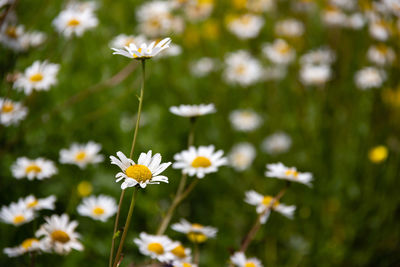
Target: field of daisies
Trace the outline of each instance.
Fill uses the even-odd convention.
[[[0,266],[216,267],[313,266],[400,266],[400,78],[400,0],[139,0],[48,1],[0,0]]]

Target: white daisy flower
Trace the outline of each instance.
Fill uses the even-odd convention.
[[[263,266],[260,261],[256,258],[246,258],[244,253],[242,252],[235,252],[230,258],[231,262],[238,267],[263,267]]]
[[[135,43],[130,43],[129,46],[126,46],[122,49],[112,48],[113,51],[116,51],[112,54],[116,54],[124,56],[130,58],[141,60],[145,59],[149,59],[155,56],[159,53],[165,49],[169,48],[169,44],[171,43],[171,39],[170,38],[166,38],[158,42],[154,41],[149,45],[145,44],[147,43],[142,43],[139,47],[138,45],[137,47]]]
[[[194,62],[191,63],[190,68],[192,74],[197,77],[203,77],[207,75],[211,72],[216,69],[216,60],[207,57],[203,57]]]
[[[358,88],[364,90],[374,88],[379,88],[383,83],[386,79],[386,74],[384,71],[374,67],[366,67],[356,72],[354,79],[356,84]]]
[[[400,1],[398,0],[383,0],[383,4],[387,7],[387,9],[391,11],[395,16],[400,17]]]
[[[330,66],[326,65],[309,65],[307,64],[302,66],[300,70],[300,81],[306,86],[321,86],[325,84],[326,82],[330,80],[332,73],[331,75],[331,70]]]
[[[140,35],[136,36],[132,35],[121,34],[117,36],[110,42],[110,47],[113,47],[117,49],[122,49],[127,46],[128,47],[133,43],[139,44],[140,43],[144,43],[148,40],[144,37],[146,36]]]
[[[330,2],[331,4],[343,9],[350,11],[354,9],[357,5],[357,0],[330,0]]]
[[[224,73],[224,77],[227,82],[234,85],[237,84],[244,87],[249,86],[257,82],[261,79],[262,71],[262,67],[259,61],[250,55],[247,51],[240,50],[233,53],[230,53],[226,56],[225,61],[226,67]]]
[[[29,110],[20,103],[8,99],[0,98],[0,124],[1,124],[5,126],[15,125],[25,118]]]
[[[170,112],[176,115],[184,117],[196,117],[209,114],[215,113],[216,111],[214,104],[202,104],[198,105],[187,105],[173,106],[169,108]]]
[[[300,61],[302,65],[308,64],[306,65],[330,65],[334,62],[336,58],[335,54],[331,49],[324,47],[313,50],[312,50],[301,56]]]
[[[64,164],[74,164],[81,168],[81,169],[85,168],[89,164],[96,164],[102,162],[104,159],[104,157],[98,153],[101,149],[101,145],[90,140],[87,144],[81,144],[73,143],[69,149],[62,149],[60,152],[60,162]]]
[[[338,27],[345,26],[346,22],[347,22],[347,18],[346,14],[336,7],[331,5],[329,5],[323,10],[322,14],[324,23],[328,25],[329,26],[334,26]]]
[[[175,262],[173,265],[173,267],[198,267],[198,265],[193,263],[184,261],[185,262]]]
[[[173,168],[178,169],[182,169],[182,173],[192,176],[196,175],[199,179],[203,178],[206,174],[210,173],[217,172],[219,167],[227,164],[227,158],[223,157],[223,151],[219,150],[214,152],[215,149],[213,145],[208,146],[200,146],[196,149],[193,145],[188,149],[174,155],[174,160],[177,161],[173,164]]]
[[[304,25],[301,21],[294,19],[284,19],[286,20],[278,21],[276,24],[274,28],[275,32],[276,35],[286,37],[298,37],[304,34]]]
[[[361,14],[359,13],[355,13],[350,15],[349,15],[345,24],[346,27],[357,30],[362,28],[365,25],[366,21],[365,17]]]
[[[27,209],[31,209],[35,211],[41,210],[44,209],[50,210],[54,210],[55,208],[56,196],[52,195],[48,197],[39,199],[32,195],[28,195],[27,197],[19,199],[18,203],[19,202],[21,202]]]
[[[115,156],[110,156],[111,164],[117,165],[123,171],[116,174],[116,178],[117,178],[116,182],[119,182],[120,180],[124,180],[121,185],[121,189],[124,189],[138,185],[142,188],[144,188],[149,184],[158,184],[162,182],[168,183],[168,177],[160,175],[166,168],[168,168],[171,162],[161,163],[162,156],[158,153],[153,156],[151,150],[147,153],[141,153],[138,160],[137,164],[131,159],[127,158],[121,151],[117,152],[118,160]]]
[[[24,240],[21,244],[15,247],[8,248],[4,248],[3,251],[9,257],[17,257],[26,253],[29,252],[47,251],[47,250],[44,245],[39,239],[33,238],[29,238]]]
[[[69,5],[67,8],[60,12],[58,16],[54,19],[52,23],[56,30],[58,32],[68,38],[72,37],[73,35],[78,36],[82,36],[84,32],[97,26],[98,24],[98,20],[96,17],[92,8],[82,8],[82,5]]]
[[[181,221],[172,225],[171,228],[176,231],[179,232],[186,234],[188,238],[191,242],[198,243],[202,243],[206,241],[206,240],[210,238],[214,238],[216,235],[218,230],[216,228],[209,226],[204,226],[200,224],[194,223],[195,224],[190,223],[184,219],[181,219]]]
[[[25,32],[23,25],[15,25],[4,23],[0,29],[0,43],[9,48],[17,52],[24,51],[31,47],[35,47],[43,43],[46,37],[44,33],[36,31],[29,32]]]
[[[169,262],[173,260],[173,255],[169,252],[176,247],[177,243],[172,241],[167,236],[151,235],[143,232],[138,236],[141,238],[135,238],[134,243],[139,247],[139,251],[144,255],[149,256],[153,259],[156,259],[161,262]]]
[[[247,0],[246,6],[249,11],[257,13],[261,13],[271,11],[276,7],[276,1],[274,0]]]
[[[170,250],[170,252],[173,256],[174,257],[173,260],[174,263],[183,262],[191,262],[191,250],[190,248],[186,248],[179,242],[175,242],[175,247]]]
[[[99,195],[98,197],[94,196],[91,196],[83,199],[81,204],[77,208],[77,210],[80,215],[89,217],[93,219],[98,220],[105,222],[117,212],[117,205],[115,200],[111,197],[103,195]]]
[[[31,160],[25,157],[19,157],[14,163],[11,167],[11,172],[12,170],[13,176],[17,179],[26,178],[29,180],[37,179],[40,180],[51,177],[57,173],[57,169],[52,161],[43,158],[39,158]]]
[[[32,209],[28,209],[24,204],[20,202],[16,203],[12,202],[9,206],[3,206],[0,211],[0,220],[5,223],[14,225],[15,226],[19,226],[23,224],[27,223],[33,220],[34,218],[34,212]]]
[[[267,211],[271,204],[274,199],[274,197],[268,195],[264,196],[260,194],[253,190],[246,192],[245,202],[251,205],[256,206],[256,210],[258,214],[264,214],[260,219],[261,224],[265,224],[270,214],[270,210],[276,211],[277,212],[290,219],[292,219],[295,211],[296,207],[292,205],[290,206],[282,204],[278,201],[275,201],[271,208],[271,209]]]
[[[15,88],[20,91],[24,91],[26,95],[31,94],[33,90],[42,91],[48,91],[51,87],[57,83],[57,79],[56,77],[59,70],[59,65],[57,64],[48,63],[47,61],[41,62],[36,60],[31,66],[26,69],[24,73],[19,75],[16,80],[14,84]]]
[[[260,16],[255,15],[251,14],[245,14],[233,19],[229,22],[227,26],[229,31],[235,35],[240,39],[248,39],[257,37],[261,29],[265,22],[263,18]]]
[[[172,57],[180,55],[182,53],[182,49],[179,45],[172,43],[169,48],[169,49],[166,50],[157,57],[157,59],[169,57]]]
[[[367,55],[368,58],[371,62],[380,66],[391,65],[395,59],[396,55],[393,49],[382,43],[383,44],[375,45],[371,46],[368,50]]]
[[[265,172],[265,176],[273,178],[283,179],[288,181],[302,183],[306,185],[311,187],[312,185],[311,183],[313,179],[313,175],[312,174],[308,172],[303,173],[296,171],[298,170],[294,167],[290,167],[292,168],[287,167],[281,163],[278,163],[274,164],[268,164],[266,165],[267,171]]]
[[[184,6],[184,9],[186,17],[189,21],[195,22],[207,19],[211,14],[213,10],[214,6],[214,5],[213,1],[209,1],[209,0],[205,1],[201,0],[190,0],[192,1],[187,1]]]
[[[74,231],[78,224],[76,221],[70,221],[68,214],[63,214],[61,215],[53,215],[50,217],[45,217],[46,223],[42,224],[38,231],[35,233],[36,237],[44,236],[42,240],[46,247],[49,247],[53,251],[58,254],[67,254],[73,249],[81,251],[83,250],[83,245],[79,242],[80,234]]]
[[[281,64],[285,65],[290,63],[295,59],[296,53],[295,51],[285,40],[281,39],[276,39],[273,43],[265,44],[262,49],[264,56],[268,58],[272,63],[277,64]]]
[[[273,134],[264,139],[261,146],[263,151],[271,155],[275,155],[287,152],[290,148],[292,143],[292,141],[289,135],[283,132],[277,132]]]
[[[369,32],[371,36],[372,37],[377,40],[381,41],[385,41],[388,40],[391,35],[391,27],[389,23],[382,19],[380,19],[376,18],[378,19],[373,19],[369,24]]]
[[[228,156],[230,164],[235,170],[239,171],[243,171],[249,168],[249,167],[252,163],[256,155],[256,151],[253,145],[247,142],[243,142],[235,145],[233,147],[231,151]]]
[[[231,122],[233,128],[238,131],[248,132],[253,131],[261,126],[262,122],[262,119],[260,115],[253,111],[248,109],[243,109],[241,110],[235,110],[230,113],[229,118]]]

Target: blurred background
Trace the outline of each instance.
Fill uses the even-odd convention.
[[[66,213],[79,222],[78,228],[85,251],[72,251],[68,256],[49,254],[37,255],[37,266],[103,266],[107,263],[114,218],[103,223],[77,214],[76,207],[87,194],[107,194],[118,200],[121,190],[114,177],[119,168],[110,164],[108,157],[119,151],[129,154],[138,102],[136,96],[140,87],[140,62],[112,54],[111,47],[116,47],[115,37],[122,34],[153,40],[172,37],[172,47],[146,63],[146,86],[143,105],[143,114],[134,160],[143,151],[160,152],[164,161],[173,161],[173,155],[186,148],[190,120],[169,113],[169,107],[184,104],[214,103],[217,112],[197,119],[194,145],[213,145],[231,156],[231,166],[222,167],[215,173],[207,175],[177,210],[171,222],[176,222],[181,218],[218,228],[217,237],[201,245],[201,266],[226,266],[231,253],[238,249],[241,241],[257,217],[254,207],[244,202],[244,192],[253,189],[263,194],[276,195],[284,185],[284,181],[264,177],[265,164],[280,162],[314,174],[313,188],[293,183],[281,202],[298,207],[292,221],[274,212],[258,233],[246,254],[258,257],[265,266],[400,266],[399,182],[400,164],[400,82],[399,1],[313,0],[242,0],[94,1],[95,6],[86,6],[99,21],[80,35],[67,36],[54,25],[54,20],[72,1],[2,1],[0,61],[1,83],[0,97],[20,102],[29,109],[26,118],[12,125],[0,125],[0,199],[3,207],[31,193],[40,198],[56,194],[56,211],[41,211],[34,221],[18,227],[0,223],[0,248],[15,246],[34,233],[44,221],[43,216]],[[169,168],[165,172],[171,183],[148,187],[139,192],[131,226],[127,239],[123,266],[147,261],[132,240],[142,232],[154,233],[171,202],[181,176],[180,170]],[[60,64],[56,82],[48,91],[34,91],[28,95],[14,86],[16,78],[37,60]],[[101,144],[104,162],[83,168],[59,163],[59,152],[73,143],[86,143],[90,141]],[[39,180],[15,179],[10,168],[19,156],[31,158],[45,157],[55,162],[58,173],[49,179]],[[44,36],[29,45],[13,46],[7,39],[9,25],[24,25],[24,32],[40,31]],[[255,157],[246,161],[235,158],[232,147],[245,141],[254,149]],[[28,266],[28,254],[12,259],[3,253],[0,257],[0,266]],[[168,228],[166,235],[189,246],[183,235]],[[129,190],[122,209],[122,219],[127,215]]]

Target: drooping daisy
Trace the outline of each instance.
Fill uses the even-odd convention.
[[[277,22],[274,29],[276,35],[286,37],[298,37],[304,34],[304,24],[301,22],[295,19],[288,19]]]
[[[243,171],[247,169],[252,163],[256,155],[256,151],[253,145],[247,142],[241,142],[243,143],[239,143],[234,146],[229,154],[229,160],[230,164],[235,170],[239,171]]]
[[[266,165],[267,171],[265,172],[265,176],[273,178],[283,179],[288,181],[302,183],[306,185],[311,187],[312,185],[311,183],[313,179],[313,175],[312,174],[308,172],[303,173],[296,171],[298,170],[294,167],[290,167],[292,168],[287,167],[281,163],[278,163],[274,164],[268,164]]]
[[[321,86],[325,84],[331,77],[331,70],[330,66],[326,65],[306,65],[308,64],[302,66],[300,70],[300,81],[306,86]]]
[[[227,158],[223,157],[223,151],[219,150],[214,152],[215,148],[212,144],[209,146],[200,146],[196,148],[192,146],[188,149],[174,155],[174,160],[177,161],[173,164],[173,168],[178,169],[182,169],[182,173],[192,176],[196,175],[200,179],[209,173],[217,172],[219,167],[227,164]]]
[[[233,19],[228,23],[228,28],[230,32],[231,32],[239,38],[242,39],[248,39],[257,37],[261,29],[264,24],[264,19],[260,16],[255,15],[251,14],[245,14]]]
[[[170,252],[173,256],[173,262],[191,262],[191,250],[190,248],[186,248],[179,242],[175,242],[175,247],[170,250]]]
[[[121,189],[124,189],[138,185],[142,188],[144,188],[149,184],[158,184],[162,182],[168,183],[168,177],[160,175],[166,168],[168,168],[171,162],[161,163],[162,156],[158,153],[153,156],[151,150],[147,153],[141,153],[138,160],[137,164],[131,159],[127,158],[121,151],[117,152],[118,160],[115,156],[110,156],[111,164],[117,165],[123,171],[116,174],[116,178],[117,178],[116,182],[119,182],[120,180],[124,180],[121,185]]]
[[[46,223],[42,224],[38,231],[35,234],[36,237],[44,236],[42,240],[46,247],[49,247],[53,251],[58,254],[67,254],[73,249],[80,251],[84,250],[83,249],[83,245],[79,242],[80,234],[74,231],[78,224],[76,221],[70,221],[69,217],[66,213],[61,215],[53,215],[50,217],[45,217]]]
[[[52,23],[56,30],[58,32],[68,38],[72,37],[73,35],[78,36],[82,36],[84,32],[97,26],[98,24],[98,20],[95,15],[93,8],[88,7],[83,9],[83,6],[78,4],[79,5],[71,5],[67,6],[67,8],[60,12],[58,16],[54,19]]]
[[[144,43],[148,40],[142,35],[134,36],[132,35],[120,34],[113,39],[110,44],[110,47],[113,47],[117,49],[123,49],[124,47],[128,47],[133,43],[139,44],[140,43]]]
[[[272,63],[277,64],[281,64],[285,65],[290,63],[295,59],[296,53],[295,51],[285,40],[281,39],[276,39],[273,43],[269,44],[265,44],[262,49],[264,56],[268,58]]]
[[[19,202],[17,203],[12,203],[8,206],[3,206],[0,211],[0,220],[5,223],[9,224],[13,224],[14,226],[18,226],[29,222],[33,220],[34,218],[34,213],[32,209],[28,209],[23,203]]]
[[[114,215],[117,211],[117,205],[115,200],[111,197],[103,195],[99,195],[98,197],[94,196],[91,196],[83,199],[81,204],[77,208],[79,214],[83,216],[87,216],[93,219],[98,220],[105,222],[109,218]]]
[[[47,251],[47,250],[44,245],[39,239],[33,238],[29,238],[24,240],[21,244],[15,247],[7,248],[3,248],[3,252],[9,256],[7,257],[17,257],[26,253],[29,252]]]
[[[354,79],[356,84],[359,89],[364,90],[374,88],[379,88],[383,83],[386,79],[386,74],[384,71],[374,67],[366,67],[356,72]]]
[[[52,161],[43,158],[39,158],[31,160],[25,157],[19,157],[14,163],[11,168],[13,175],[16,179],[26,178],[29,180],[37,179],[40,180],[51,177],[57,173],[57,169]]]
[[[192,74],[197,77],[203,77],[205,76],[214,70],[215,70],[216,66],[216,60],[207,57],[203,57],[196,61],[191,63],[190,68]]]
[[[33,90],[42,91],[49,91],[50,87],[56,84],[57,80],[56,76],[60,68],[58,64],[53,64],[46,61],[42,62],[36,60],[31,66],[26,69],[24,73],[19,75],[14,83],[14,87],[20,91],[24,91],[28,96]]]
[[[292,141],[289,135],[283,132],[277,132],[273,134],[264,139],[261,146],[263,151],[271,155],[275,155],[287,152],[290,148],[292,143]]]
[[[32,195],[27,196],[27,197],[19,199],[18,203],[19,202],[23,203],[23,205],[25,205],[27,209],[31,209],[35,211],[41,210],[44,209],[53,210],[55,209],[55,205],[56,197],[52,195],[48,197],[39,199]]]
[[[262,119],[260,115],[255,112],[251,110],[245,109],[247,110],[241,109],[243,110],[235,110],[230,113],[229,118],[234,129],[238,131],[249,132],[254,130],[260,127],[262,122]]]
[[[98,153],[101,149],[101,145],[90,140],[87,144],[81,144],[73,143],[69,149],[62,149],[60,152],[60,162],[64,164],[74,164],[81,168],[85,168],[89,164],[94,164],[102,162],[104,159],[104,157]]]
[[[256,258],[246,258],[244,253],[242,252],[235,252],[230,258],[231,262],[238,267],[263,267],[263,266],[260,261]]]
[[[196,117],[209,114],[215,113],[216,111],[214,104],[202,104],[198,105],[187,105],[173,106],[169,108],[170,112],[176,115],[184,117]]]
[[[115,54],[121,55],[126,57],[140,60],[149,59],[155,56],[159,53],[165,49],[169,48],[169,44],[171,43],[171,39],[169,38],[165,38],[159,42],[153,41],[149,46],[145,43],[140,44],[140,46],[138,46],[134,43],[130,43],[129,46],[126,46],[122,49],[113,48],[111,49],[115,52],[112,53]]]
[[[376,45],[372,46],[368,49],[367,56],[370,61],[380,66],[388,65],[392,64],[396,57],[396,55],[393,49],[384,44],[378,44],[380,45]]]
[[[156,259],[161,262],[169,262],[173,260],[173,255],[169,252],[176,247],[177,243],[172,241],[167,236],[151,235],[143,232],[138,236],[141,238],[135,238],[134,243],[139,247],[139,251],[144,255],[149,256],[153,259]]]
[[[225,61],[226,67],[224,73],[224,77],[227,82],[234,85],[237,84],[244,87],[249,86],[257,82],[261,79],[262,71],[262,67],[259,61],[250,55],[247,51],[240,50],[233,53],[230,53],[226,56]]]
[[[267,220],[270,214],[270,210],[276,211],[281,214],[290,219],[292,219],[296,207],[292,205],[290,206],[282,204],[278,201],[274,201],[274,197],[267,195],[264,196],[260,194],[253,190],[246,192],[245,202],[249,204],[257,207],[256,209],[257,213],[264,215],[260,218],[260,222],[264,224]],[[273,205],[271,205],[273,201]]]
[[[218,230],[216,228],[209,226],[205,226],[196,223],[192,224],[185,220],[186,219],[181,219],[181,221],[172,225],[171,228],[176,231],[179,232],[186,234],[188,238],[191,242],[198,243],[202,243],[206,241],[207,239],[212,238],[216,236]]]
[[[0,98],[0,124],[7,126],[19,124],[18,123],[25,118],[28,112],[27,108],[22,105],[21,103],[12,101],[8,99]]]

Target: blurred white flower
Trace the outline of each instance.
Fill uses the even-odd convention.
[[[57,173],[57,169],[54,163],[50,160],[43,158],[39,158],[31,160],[25,157],[20,157],[15,161],[11,167],[12,172],[13,176],[17,179],[26,178],[29,180],[34,180],[35,178],[39,180],[52,177],[53,175]]]
[[[207,239],[212,238],[216,236],[218,230],[216,228],[209,226],[204,226],[200,224],[194,223],[193,224],[189,222],[184,219],[181,219],[181,221],[172,225],[171,226],[172,229],[178,232],[186,234],[189,240],[194,243],[202,243],[206,241]]]
[[[396,55],[393,49],[382,43],[381,44],[369,46],[371,47],[368,49],[367,56],[368,58],[371,62],[380,66],[391,65],[395,59]]]
[[[163,51],[163,53],[160,53],[158,57],[156,58],[161,58],[172,57],[180,55],[182,53],[182,49],[179,45],[172,43],[169,47],[169,49]]]
[[[23,224],[27,223],[33,220],[34,218],[34,212],[32,209],[28,209],[24,203],[20,202],[16,203],[12,202],[9,206],[3,206],[0,211],[0,220],[5,223],[14,225],[15,226],[19,226]]]
[[[274,0],[247,0],[246,6],[248,10],[252,12],[259,13],[271,11],[276,7],[276,1]]]
[[[147,42],[147,39],[142,35],[140,35],[136,36],[132,35],[121,34],[117,36],[110,42],[110,47],[112,47],[118,49],[122,49],[125,47],[129,47],[131,43],[136,44],[134,43],[138,44],[145,43]]]
[[[173,265],[173,267],[198,267],[198,265],[190,262],[182,261],[184,262],[175,262]]]
[[[4,22],[0,29],[0,43],[9,48],[13,50],[18,52],[25,51],[30,48],[38,46],[43,43],[47,36],[43,33],[38,31],[34,31],[26,32],[23,25],[15,25]]]
[[[335,60],[336,58],[335,54],[331,49],[324,47],[322,47],[308,52],[300,57],[300,63],[302,64],[315,65],[328,65],[332,64]]]
[[[187,105],[173,106],[169,108],[170,112],[176,115],[184,117],[196,117],[205,115],[215,113],[216,111],[214,104],[202,104],[198,105]]]
[[[142,43],[139,47],[138,45],[137,47],[135,43],[130,43],[129,46],[126,46],[122,49],[112,48],[113,52],[113,54],[121,55],[130,58],[141,60],[145,59],[149,59],[155,56],[159,53],[165,49],[169,48],[169,44],[171,43],[171,39],[169,38],[165,38],[159,42],[154,41],[150,44]]]
[[[174,259],[173,254],[169,252],[176,247],[177,243],[172,241],[166,236],[154,235],[150,235],[146,233],[142,232],[139,236],[141,238],[135,238],[134,243],[139,247],[139,251],[144,255],[149,256],[153,259],[156,259],[161,262],[169,262]]]
[[[257,37],[261,29],[264,24],[264,19],[260,16],[249,14],[245,14],[231,20],[228,24],[227,26],[229,31],[235,35],[240,39],[248,39]]]
[[[194,62],[191,63],[190,68],[192,74],[197,77],[203,77],[205,76],[214,70],[215,70],[216,66],[216,60],[211,58],[205,57],[203,57]]]
[[[312,185],[311,183],[313,179],[313,175],[312,174],[308,172],[303,173],[296,171],[298,170],[294,167],[287,167],[281,163],[278,163],[274,164],[268,164],[266,165],[267,171],[265,172],[265,176],[273,178],[283,179],[288,181],[301,183],[311,187]]]
[[[309,65],[307,64],[302,66],[300,70],[300,80],[304,85],[309,86],[313,85],[318,86],[324,85],[331,77],[331,70],[330,66],[326,65]]]
[[[43,243],[39,239],[33,238],[29,238],[24,240],[21,244],[15,247],[8,248],[4,248],[3,251],[9,257],[17,257],[24,254],[28,252],[35,252],[42,251],[47,252],[47,250]]]
[[[252,110],[248,109],[242,109],[240,110],[235,110],[230,113],[229,118],[233,128],[238,131],[248,132],[253,131],[260,127],[262,123],[263,120],[262,120],[261,116]]]
[[[289,135],[283,132],[277,132],[273,134],[264,139],[261,146],[263,151],[264,151],[269,154],[274,155],[275,155],[287,152],[290,148],[292,143],[292,141]]]
[[[277,64],[283,64],[285,65],[290,63],[295,59],[296,53],[295,51],[285,40],[281,39],[277,39],[272,43],[271,43],[263,45],[262,51],[265,57],[269,59],[272,63]]]
[[[111,197],[104,195],[96,196],[91,196],[83,199],[81,204],[77,208],[77,210],[80,215],[89,217],[95,220],[99,220],[103,222],[107,221],[111,217],[117,212],[117,205],[115,200]]]
[[[39,199],[32,195],[27,196],[27,197],[19,199],[18,202],[21,202],[27,209],[31,209],[35,211],[41,210],[44,209],[50,210],[54,210],[55,208],[56,196],[52,195],[48,197]]]
[[[322,15],[324,23],[328,25],[329,26],[334,26],[338,27],[345,26],[347,22],[347,18],[346,14],[336,7],[331,5],[329,5],[323,10]]]
[[[21,120],[25,119],[26,116],[28,112],[27,108],[22,105],[21,103],[12,101],[8,99],[0,98],[0,124],[5,125],[3,126],[17,125]]]
[[[185,15],[189,21],[195,21],[193,22],[204,20],[208,18],[211,14],[213,10],[214,6],[213,0],[190,0],[186,1],[186,2],[184,6]]]
[[[244,253],[242,252],[235,252],[230,258],[231,261],[235,266],[240,267],[263,267],[263,266],[260,261],[256,258],[246,258]]]
[[[391,27],[389,23],[382,19],[378,18],[377,18],[370,21],[369,26],[369,32],[371,36],[372,37],[377,40],[381,41],[385,41],[388,40],[391,34],[390,27]]]
[[[224,77],[227,82],[234,85],[237,84],[244,87],[251,85],[259,81],[261,77],[262,73],[262,69],[261,65],[258,60],[251,56],[248,52],[243,50],[240,50],[233,53],[230,53],[226,56],[225,61],[226,67],[224,73]]]
[[[348,10],[349,11],[354,9],[357,5],[357,0],[330,0],[330,2],[331,4],[336,6],[342,9]]]
[[[400,1],[398,0],[382,0],[383,3],[386,7],[389,10],[396,16],[400,18]]]
[[[357,30],[358,29],[362,28],[365,24],[366,23],[366,19],[364,17],[361,13],[356,13],[349,15],[345,24],[346,27]]]
[[[85,168],[89,164],[96,164],[102,162],[104,159],[104,157],[98,153],[101,149],[101,145],[90,140],[87,144],[81,144],[73,143],[69,149],[62,149],[60,152],[60,157],[59,161],[64,164],[72,164],[76,165],[81,169]]]
[[[244,142],[234,145],[231,151],[228,156],[230,165],[236,170],[239,171],[243,171],[249,168],[249,167],[252,163],[253,162],[256,155],[256,151],[253,145],[247,142]]]
[[[384,71],[374,67],[366,67],[356,72],[354,79],[356,84],[358,88],[364,90],[372,88],[378,88],[382,85],[386,78],[386,74]]]
[[[276,35],[286,37],[298,37],[302,35],[303,35],[305,28],[304,30],[304,25],[301,21],[294,19],[284,19],[286,20],[278,21],[276,24],[274,30]]]

